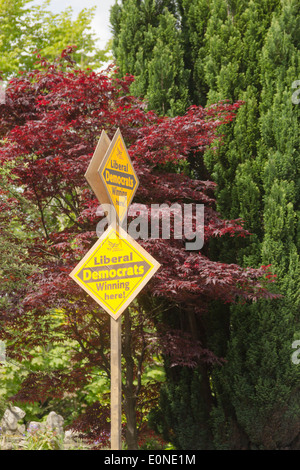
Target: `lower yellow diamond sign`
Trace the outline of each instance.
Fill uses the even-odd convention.
[[[78,283],[84,290],[116,320],[137,295],[159,268],[160,264],[137,243],[120,227],[118,230],[110,226],[75,268],[70,275],[74,281]]]

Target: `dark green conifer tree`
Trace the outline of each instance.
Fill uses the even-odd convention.
[[[136,92],[153,100],[151,106],[161,112],[172,112],[172,99],[177,91],[175,71],[171,72],[171,60],[165,72],[170,78],[170,94],[154,88],[154,93],[150,92],[150,73],[154,77],[152,82],[157,84],[159,68],[171,50],[174,58],[175,44],[180,44],[177,77],[184,76],[185,93],[188,88],[188,98],[178,102],[206,105],[222,100],[242,100],[246,103],[238,110],[236,120],[226,130],[225,143],[216,150],[208,150],[204,156],[206,169],[217,184],[217,202],[219,211],[228,219],[241,217],[251,234],[247,241],[239,244],[229,239],[220,246],[210,246],[211,252],[226,262],[237,262],[245,266],[271,265],[277,277],[276,290],[284,297],[275,301],[261,301],[254,305],[240,305],[229,308],[214,303],[208,316],[203,320],[210,335],[207,341],[212,350],[227,361],[222,367],[217,366],[211,372],[211,383],[215,399],[207,415],[207,403],[193,392],[193,400],[199,400],[199,416],[192,406],[190,413],[198,416],[200,429],[192,422],[185,399],[180,402],[179,396],[192,398],[192,384],[201,382],[201,372],[185,371],[167,374],[167,381],[162,393],[161,409],[166,412],[152,416],[156,429],[161,429],[179,448],[208,448],[211,441],[216,449],[300,449],[299,425],[300,419],[300,367],[292,362],[292,342],[300,339],[300,262],[299,258],[300,236],[299,118],[300,106],[292,102],[293,82],[300,79],[299,55],[300,5],[296,0],[178,0],[164,3],[170,9],[147,25],[143,19],[144,36],[135,43],[136,51],[132,68],[126,67],[121,72],[137,73]],[[172,25],[171,15],[177,32],[164,42],[161,30],[159,39],[153,34],[164,24]],[[141,5],[148,2],[127,0],[118,11],[128,12],[133,3],[138,4],[141,18]],[[122,52],[115,47],[116,61],[121,64]],[[116,44],[120,47],[121,33],[115,33]],[[125,32],[127,27],[123,21],[119,31]],[[195,175],[200,178],[204,175],[196,171]],[[160,3],[153,0],[151,5]]]
[[[114,34],[113,45],[113,51],[121,75],[128,73],[133,74],[136,78],[131,90],[136,96],[143,96],[148,101],[149,109],[155,109],[158,113],[174,115],[183,114],[189,104],[188,87],[189,72],[186,68],[183,58],[184,54],[181,31],[177,23],[175,2],[148,0],[141,1],[135,0],[123,1],[122,6],[115,4],[111,11],[111,22]]]
[[[250,2],[242,17],[246,18],[252,9],[251,19],[258,19],[262,31],[265,24],[265,32],[260,41],[256,41],[258,51],[247,54],[256,58],[256,64],[245,61],[244,75],[247,88],[241,89],[238,97],[247,103],[241,108],[233,130],[233,137],[212,160],[210,152],[206,157],[207,163],[216,174],[219,185],[219,203],[223,213],[231,217],[242,217],[253,234],[247,247],[239,252],[239,261],[246,265],[271,264],[278,280],[276,288],[284,295],[281,300],[269,302],[259,302],[255,305],[231,308],[231,328],[225,366],[213,374],[213,381],[219,398],[212,414],[215,431],[215,444],[217,448],[249,448],[268,449],[299,448],[299,422],[300,416],[299,369],[291,360],[293,340],[299,338],[299,276],[299,107],[293,106],[291,85],[299,73],[299,6],[297,2],[286,0],[270,15],[262,15],[262,7],[268,7],[267,3]],[[255,30],[250,19],[244,22],[246,28],[243,38],[246,50],[255,47]],[[250,41],[247,47],[246,39]]]

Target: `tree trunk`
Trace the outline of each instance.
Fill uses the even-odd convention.
[[[124,313],[124,329],[123,352],[123,356],[125,360],[126,370],[125,378],[127,379],[124,388],[124,410],[127,424],[125,437],[128,450],[138,450],[138,436],[136,418],[136,399],[135,388],[133,383],[134,379],[134,361],[132,356],[131,343],[131,322],[129,310],[127,308]]]

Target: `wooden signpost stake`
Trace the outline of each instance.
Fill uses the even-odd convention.
[[[119,129],[111,141],[103,130],[92,159],[86,172],[85,176],[96,196],[101,204],[110,204],[112,208],[107,215],[110,225],[100,238],[73,270],[70,275],[111,317],[110,333],[111,337],[111,450],[121,450],[122,385],[121,376],[121,314],[129,305],[159,268],[160,264],[124,231],[121,225],[139,184],[138,180]],[[116,223],[111,224],[113,209],[117,217]]]
[[[121,446],[122,424],[121,420],[122,414],[122,383],[121,360],[121,316],[116,321],[111,317],[110,324],[111,346],[111,450],[121,450]]]

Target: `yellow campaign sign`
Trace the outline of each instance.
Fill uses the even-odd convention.
[[[84,290],[114,318],[117,319],[125,309],[128,306],[159,268],[160,264],[125,232],[120,226],[118,230],[110,226],[75,268],[70,275],[74,281],[78,283]]]
[[[121,223],[133,198],[139,184],[138,179],[127,151],[126,147],[119,129],[118,129],[113,139],[99,168],[99,173],[105,186],[111,202],[115,209],[118,218]]]

